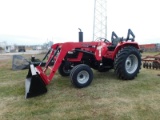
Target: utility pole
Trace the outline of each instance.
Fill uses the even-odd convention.
[[[94,7],[94,14],[93,29],[93,40],[95,40],[100,37],[103,38],[107,38],[107,0],[95,0]]]

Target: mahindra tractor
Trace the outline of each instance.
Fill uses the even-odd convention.
[[[47,92],[47,88],[46,87],[51,81],[54,77],[57,71],[58,71],[61,76],[70,76],[71,83],[77,88],[81,88],[86,87],[90,85],[93,79],[93,70],[96,70],[100,72],[104,72],[104,74],[111,69],[114,69],[115,75],[116,73],[117,78],[125,80],[131,80],[135,78],[139,72],[141,65],[141,55],[139,50],[139,46],[137,42],[135,42],[135,36],[131,29],[128,30],[127,38],[119,37],[113,31],[111,37],[111,42],[104,38],[100,38],[97,40],[90,42],[83,42],[83,33],[80,28],[79,35],[79,42],[71,42],[59,43],[53,44],[47,53],[44,57],[42,61],[46,60],[46,64],[42,68],[41,63],[37,66],[31,63],[29,69],[28,74],[26,78],[25,85],[25,98],[28,98],[40,95]]]

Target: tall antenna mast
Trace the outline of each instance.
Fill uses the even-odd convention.
[[[107,38],[107,0],[95,0],[94,7],[94,14],[93,29],[93,40],[95,40],[100,37],[103,38]]]

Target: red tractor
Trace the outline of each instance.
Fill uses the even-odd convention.
[[[70,76],[71,82],[75,87],[80,88],[86,87],[91,84],[93,79],[93,75],[92,68],[100,72],[105,72],[113,68],[118,78],[126,80],[131,80],[135,78],[139,72],[141,65],[141,57],[138,44],[134,40],[135,36],[129,28],[127,38],[119,37],[113,31],[112,33],[111,42],[104,38],[100,38],[99,40],[90,42],[83,42],[83,33],[80,29],[79,36],[79,42],[72,42],[60,43],[54,44],[45,56],[42,61],[42,62],[49,56],[44,68],[40,63],[37,67],[30,63],[29,71],[25,83],[25,98],[28,98],[40,95],[47,92],[46,84],[47,86],[54,76],[58,69],[60,75],[65,76]]]

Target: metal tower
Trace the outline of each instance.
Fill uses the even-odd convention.
[[[100,37],[103,38],[107,38],[107,0],[95,0],[94,7],[94,14],[93,29],[93,40],[95,40]]]

